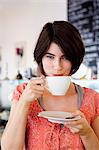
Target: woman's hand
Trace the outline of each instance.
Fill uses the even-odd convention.
[[[42,76],[38,78],[39,77],[35,78],[32,78],[28,83],[20,98],[22,101],[29,102],[34,102],[32,101],[36,98],[39,98],[42,94],[43,96],[44,88],[45,78],[42,74]]]
[[[92,130],[91,126],[90,125],[86,119],[84,115],[81,111],[77,110],[74,114],[73,112],[73,116],[80,115],[81,117],[81,119],[73,121],[70,121],[65,123],[67,127],[72,131],[70,132],[77,133],[82,136],[86,136],[89,135]]]

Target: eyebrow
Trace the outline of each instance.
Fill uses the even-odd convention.
[[[55,56],[57,55],[47,52],[46,54],[53,56]],[[65,56],[64,54],[60,57]]]
[[[55,56],[54,54],[47,52],[46,54],[50,55]]]

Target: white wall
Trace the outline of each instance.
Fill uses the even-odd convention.
[[[33,62],[33,51],[37,37],[42,27],[46,22],[56,20],[67,20],[67,13],[66,15],[67,9],[66,0],[35,0],[31,2],[29,0],[28,2],[24,1],[26,3],[15,2],[17,3],[9,3],[1,10],[2,12],[2,16],[0,16],[0,21],[2,17],[2,22],[3,26],[1,27],[0,25],[0,32],[3,31],[3,36],[1,33],[0,36],[0,45],[2,45],[2,54],[3,52],[2,61],[2,69],[3,67],[2,77],[6,76],[5,75],[6,62],[7,64],[8,62],[8,72],[9,78],[13,78],[16,72],[16,62],[15,47],[22,41],[24,44],[25,42],[25,52],[26,50],[25,57],[25,67],[27,67],[32,66]],[[2,27],[2,31],[1,29]]]
[[[0,4],[0,47],[1,47],[3,40],[2,41],[3,33],[3,29],[2,31],[3,27],[3,19],[2,8]]]

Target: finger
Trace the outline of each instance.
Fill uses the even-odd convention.
[[[38,78],[40,79],[35,79],[31,81],[33,84],[43,84],[44,83],[44,79],[42,79]]]
[[[78,133],[79,131],[79,129],[71,127],[69,128],[72,133]]]
[[[82,127],[82,124],[67,124],[68,127],[74,127],[78,129],[82,129],[83,125]]]
[[[41,91],[44,91],[44,86],[42,85],[34,85],[29,87],[33,90]]]
[[[43,75],[40,76],[41,79],[45,79],[45,76]]]
[[[43,93],[42,91],[39,91],[35,93],[35,94],[40,96],[44,94]]]
[[[68,121],[70,122],[66,122],[65,125],[69,126],[73,126],[77,125],[77,122],[75,121]]]
[[[32,86],[31,87],[35,85],[45,86],[44,85],[44,80],[42,79],[32,79],[34,80],[30,80],[28,84],[28,86]]]
[[[73,127],[74,126],[81,125],[82,121],[79,119],[80,120],[70,121],[65,123],[65,125]]]
[[[77,110],[71,114],[74,116],[78,116],[78,115],[85,118],[84,114],[82,114],[84,113],[79,110]]]
[[[35,96],[35,93],[38,93],[43,94],[44,92],[44,87],[40,86],[41,85],[37,85],[31,86],[33,85],[28,85],[26,89],[25,90],[27,94],[29,94],[33,93]]]

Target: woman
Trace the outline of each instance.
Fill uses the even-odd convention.
[[[85,53],[85,49],[80,35],[77,29],[73,25],[68,22],[64,21],[55,21],[52,23],[47,23],[43,28],[38,39],[34,52],[34,57],[39,67],[40,73],[40,77],[36,79],[31,79],[29,83],[25,83],[17,86],[14,92],[13,97],[10,116],[7,125],[3,134],[1,143],[2,147],[2,150],[20,150],[24,149],[29,150],[85,150],[83,149],[90,150],[99,150],[99,94],[92,90],[87,88],[82,88],[78,86],[71,82],[68,90],[64,96],[54,96],[47,90],[45,86],[45,82],[46,76],[52,76],[57,75],[66,76],[70,76],[77,71],[83,59]],[[67,123],[63,125],[57,123],[53,123],[44,118],[38,117],[39,112],[43,111],[43,110],[64,111],[72,112],[73,115],[80,115],[81,119]]]

